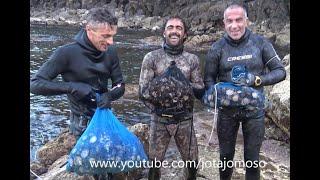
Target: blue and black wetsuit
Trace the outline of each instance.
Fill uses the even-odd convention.
[[[271,43],[261,36],[254,34],[247,28],[246,31],[242,38],[236,41],[231,39],[227,34],[221,39],[213,44],[207,55],[204,81],[206,88],[218,82],[232,82],[230,75],[233,66],[238,65],[245,65],[249,72],[261,78],[262,84],[255,88],[262,92],[263,92],[263,86],[275,84],[285,79],[286,75],[286,72],[280,60]],[[245,161],[251,160],[253,162],[259,160],[259,153],[264,136],[265,129],[264,122],[265,113],[263,109],[248,110],[235,108],[226,108],[224,107],[219,109],[217,125],[217,130],[220,149],[220,161],[226,161],[233,160],[235,151],[236,140],[240,122],[242,123],[242,127],[244,140],[244,157]],[[260,173],[259,168],[250,168],[246,167],[246,179],[259,179]],[[222,171],[223,168],[220,169],[220,179],[231,179],[232,173],[232,168],[226,167],[226,170]]]
[[[83,29],[75,36],[75,42],[59,47],[52,55],[47,62],[43,64],[35,75],[31,78],[31,92],[35,94],[46,95],[50,95],[67,94],[70,108],[71,110],[70,125],[70,129],[73,134],[79,137],[86,127],[88,119],[89,121],[94,113],[95,108],[97,107],[96,103],[80,101],[68,92],[69,84],[71,82],[79,82],[86,83],[92,86],[92,88],[101,93],[108,91],[108,79],[111,79],[113,87],[117,85],[122,85],[117,88],[115,88],[109,92],[111,100],[115,100],[121,97],[124,93],[125,88],[122,74],[116,50],[114,46],[109,46],[107,51],[103,52],[97,50],[89,40],[85,31]],[[57,81],[53,80],[60,74],[63,81]]]

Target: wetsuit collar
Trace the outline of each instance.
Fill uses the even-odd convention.
[[[173,55],[177,55],[182,54],[184,47],[184,45],[183,44],[176,46],[172,46],[164,42],[162,48],[163,46],[164,51],[168,54]]]
[[[247,27],[244,34],[240,39],[236,40],[232,39],[227,33],[224,35],[225,40],[231,45],[233,46],[237,46],[243,42],[247,41],[251,33],[251,32]]]
[[[96,49],[89,39],[88,39],[86,31],[83,29],[81,29],[77,35],[75,37],[76,42],[82,46],[87,57],[89,57],[92,61],[97,62],[101,61],[104,54],[104,52],[102,52]]]

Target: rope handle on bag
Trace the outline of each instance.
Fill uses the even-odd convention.
[[[220,83],[218,83],[214,85],[215,93],[215,100],[214,115],[212,128],[208,142],[208,146],[210,142],[213,134],[213,131],[217,129],[217,116],[218,112],[217,105],[217,98],[218,100],[217,95],[217,88],[216,86]]]
[[[43,179],[30,169],[30,171],[33,175],[37,177],[37,180],[41,180]]]

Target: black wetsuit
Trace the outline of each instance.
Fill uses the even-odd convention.
[[[205,76],[204,81],[207,89],[211,85],[220,82],[231,82],[230,72],[235,65],[244,64],[250,73],[260,76],[262,83],[261,85],[255,88],[263,92],[263,86],[267,85],[271,85],[284,80],[286,76],[286,72],[282,64],[271,43],[270,43],[264,38],[251,32],[250,30],[246,29],[244,36],[240,39],[236,41],[231,39],[227,34],[220,40],[213,44],[207,55],[205,70]],[[240,122],[242,122],[242,127],[244,139],[244,157],[245,161],[251,160],[252,161],[259,161],[259,152],[264,136],[265,129],[264,124],[264,109],[259,109],[251,110],[232,108],[220,108],[218,115],[217,130],[219,142],[220,156],[220,160],[223,161],[233,160],[237,135]],[[246,167],[246,179],[259,179],[260,175],[260,171],[259,168],[250,168]],[[231,179],[232,173],[232,168],[226,168],[224,172],[220,167],[220,179]]]
[[[113,87],[117,85],[122,85],[110,91],[109,92],[111,100],[115,100],[121,97],[124,93],[125,88],[122,74],[116,50],[114,46],[109,46],[107,51],[103,52],[97,50],[88,39],[86,32],[82,29],[75,37],[75,42],[65,45],[57,49],[49,59],[48,61],[43,64],[35,75],[31,78],[31,92],[35,94],[44,95],[50,95],[67,94],[70,108],[71,109],[70,126],[70,131],[79,137],[86,127],[87,121],[91,119],[97,106],[96,104],[89,101],[80,101],[72,95],[70,94],[69,89],[70,82],[79,82],[86,83],[92,86],[93,89],[100,93],[107,92],[108,83],[108,79],[111,79]],[[56,81],[54,80],[60,73],[63,81]]]

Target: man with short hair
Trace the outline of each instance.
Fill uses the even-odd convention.
[[[179,17],[171,17],[166,22],[163,34],[164,40],[163,48],[147,53],[143,59],[139,82],[139,97],[146,103],[150,102],[149,86],[150,82],[155,78],[162,75],[166,70],[170,66],[171,62],[175,62],[176,66],[180,69],[182,73],[191,83],[194,94],[196,98],[200,99],[204,92],[204,85],[200,71],[199,58],[195,55],[185,51],[184,48],[184,43],[187,37],[187,27],[184,21]],[[151,121],[149,148],[149,159],[153,161],[163,161],[169,143],[172,136],[173,136],[183,161],[189,160],[194,162],[185,171],[186,179],[191,180],[196,178],[196,165],[198,161],[198,148],[193,123],[193,112],[187,111],[182,113],[180,117],[174,115],[162,114],[158,114],[156,109],[152,112]],[[161,175],[159,168],[153,167],[149,169],[148,180],[159,180]]]
[[[254,34],[247,28],[248,24],[248,19],[246,11],[243,7],[237,4],[231,4],[224,12],[224,22],[226,34],[218,41],[213,44],[207,55],[204,81],[207,89],[211,86],[219,82],[232,82],[231,77],[231,71],[235,66],[242,65],[246,66],[249,75],[244,84],[242,85],[254,88],[263,93],[263,86],[272,85],[284,80],[286,76],[286,72],[280,60],[271,43],[261,36]],[[217,131],[219,143],[220,160],[225,164],[229,161],[232,161],[234,157],[236,141],[240,122],[242,123],[242,127],[244,142],[244,157],[246,164],[255,163],[259,163],[259,153],[262,143],[264,137],[265,129],[264,123],[265,113],[263,108],[248,109],[240,107],[219,107],[217,126]],[[260,179],[260,172],[259,167],[254,166],[250,167],[246,167],[246,180],[256,180]],[[225,180],[230,180],[232,176],[233,167],[219,167],[220,179]],[[269,71],[265,71],[266,67]]]
[[[117,32],[117,18],[110,13],[107,9],[101,8],[97,8],[91,10],[88,16],[86,26],[75,36],[75,42],[59,47],[45,63],[40,68],[36,74],[31,78],[30,87],[32,93],[40,95],[53,95],[66,94],[69,102],[69,106],[71,110],[70,119],[70,124],[69,128],[72,134],[79,138],[86,128],[94,113],[97,107],[104,108],[111,108],[111,102],[119,98],[124,94],[125,86],[116,50],[114,46],[112,46],[114,37]],[[108,79],[112,80],[112,88],[108,91]],[[101,94],[100,100],[96,103],[96,92]],[[63,81],[53,81],[60,74]]]

